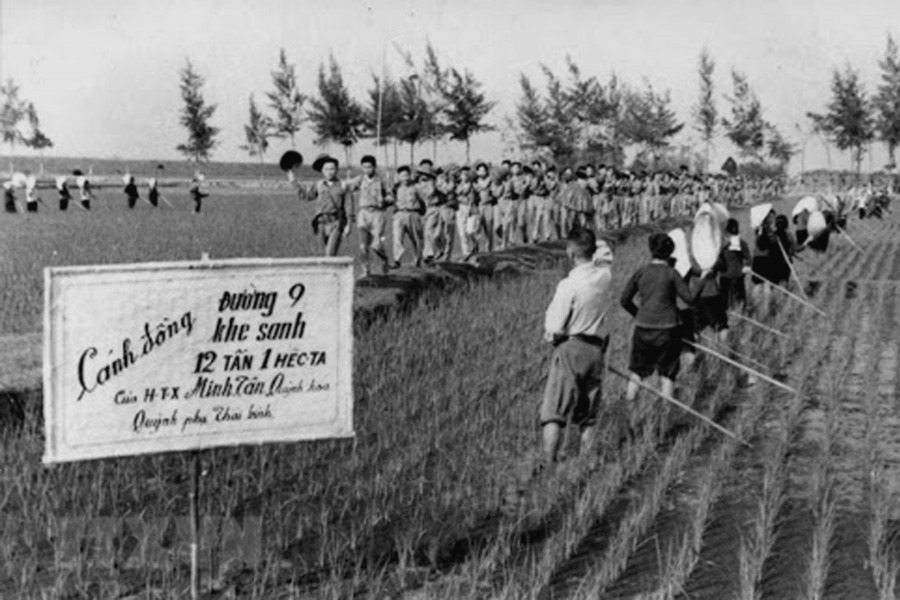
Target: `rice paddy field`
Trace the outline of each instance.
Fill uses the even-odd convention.
[[[556,469],[535,474],[539,434],[535,414],[552,348],[542,342],[541,319],[557,282],[567,271],[557,246],[506,253],[516,275],[470,278],[448,289],[420,294],[414,305],[355,327],[355,440],[217,449],[202,452],[202,588],[208,598],[785,598],[895,598],[900,559],[900,375],[900,220],[890,213],[884,221],[850,221],[849,231],[862,250],[836,236],[824,255],[805,254],[797,266],[805,292],[826,317],[778,293],[748,313],[783,336],[732,318],[730,345],[742,360],[796,390],[796,394],[761,380],[750,387],[737,369],[706,355],[678,378],[678,398],[739,435],[745,445],[644,394],[641,402],[653,415],[639,437],[620,443],[620,419],[641,407],[623,404],[624,383],[611,373],[605,383],[600,435],[592,455],[578,459],[567,440],[567,458]],[[37,382],[0,389],[0,559],[0,598],[182,598],[187,594],[188,455],[168,454],[44,467],[41,391]],[[105,191],[115,208],[32,215],[0,215],[0,343],[34,344],[40,339],[43,266],[197,259],[205,251],[215,258],[308,255],[317,251],[308,226],[309,208],[288,195],[225,191],[206,200],[202,214],[191,215],[185,194],[169,193],[178,210],[125,209],[119,193]],[[647,257],[646,236],[653,226],[609,234],[615,243],[614,294]],[[626,370],[631,318],[616,306],[611,311],[609,365]],[[352,235],[343,251],[356,248]],[[788,213],[792,201],[776,205]]]

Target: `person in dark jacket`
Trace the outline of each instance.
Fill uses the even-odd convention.
[[[742,309],[746,304],[746,290],[744,277],[750,270],[751,254],[748,244],[740,237],[738,221],[732,218],[726,224],[725,230],[727,235],[726,243],[722,251],[722,259],[725,265],[724,271],[719,275],[719,282],[722,294],[726,302],[727,308],[732,309],[739,305]]]
[[[626,390],[626,403],[631,405],[636,399],[640,383],[657,372],[660,379],[660,392],[671,398],[674,391],[674,382],[679,370],[682,343],[678,334],[679,328],[677,298],[692,306],[704,287],[700,286],[692,293],[685,281],[668,262],[676,244],[667,234],[661,233],[649,236],[649,247],[652,258],[651,262],[639,268],[627,282],[620,299],[620,304],[635,320],[629,366],[632,376]],[[703,272],[704,279],[710,275]],[[636,297],[639,304],[634,303]]]

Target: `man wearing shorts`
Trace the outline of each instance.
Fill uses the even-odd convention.
[[[674,242],[667,234],[659,233],[649,236],[649,247],[652,258],[651,262],[639,268],[627,282],[620,299],[621,306],[636,319],[629,364],[632,376],[626,390],[626,403],[630,405],[636,400],[639,383],[648,378],[655,372],[659,374],[661,393],[671,398],[674,391],[674,382],[679,370],[681,342],[678,332],[678,312],[676,299],[680,298],[691,306],[696,298],[683,279],[667,261],[674,250]],[[698,286],[696,294],[700,293],[704,286]],[[634,303],[635,296],[639,301],[639,306]]]
[[[562,439],[562,430],[570,420],[581,429],[580,455],[585,456],[593,447],[597,415],[599,407],[608,336],[604,334],[606,314],[609,308],[610,265],[612,261],[612,252],[604,241],[598,244],[592,230],[581,229],[568,237],[566,251],[574,266],[566,278],[559,283],[545,316],[545,339],[555,346],[543,399],[539,411],[544,457],[548,464],[556,462]]]

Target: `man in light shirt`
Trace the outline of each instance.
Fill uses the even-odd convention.
[[[570,420],[580,428],[581,436],[580,454],[584,457],[594,446],[597,414],[599,407],[608,336],[604,334],[606,314],[609,308],[610,267],[613,253],[605,242],[597,242],[592,230],[578,229],[568,237],[566,252],[575,265],[567,277],[559,283],[545,316],[545,339],[555,346],[543,399],[540,408],[544,458],[550,464],[556,462],[562,439],[562,430]]]
[[[393,193],[388,184],[377,171],[377,164],[374,155],[365,155],[361,161],[362,175],[350,180],[347,187],[352,192],[358,192],[357,230],[359,237],[359,253],[363,266],[364,275],[370,275],[370,250],[381,260],[382,274],[388,273],[389,261],[384,247],[387,222],[386,208],[393,203]]]

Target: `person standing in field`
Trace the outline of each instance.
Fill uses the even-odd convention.
[[[17,213],[14,185],[13,181],[7,181],[3,183],[4,197],[4,209],[6,213]]]
[[[387,274],[389,267],[389,260],[384,247],[387,221],[386,208],[394,202],[392,190],[377,171],[377,163],[374,156],[366,155],[360,160],[363,174],[349,181],[347,188],[352,192],[359,191],[357,219],[357,229],[359,237],[359,249],[365,277],[370,274],[370,250],[380,259],[383,274]]]
[[[76,184],[79,190],[79,198],[82,208],[90,211],[93,194],[90,182],[80,169],[74,169],[73,174],[76,178]]]
[[[659,233],[649,236],[650,263],[641,267],[630,277],[621,294],[620,304],[635,320],[629,363],[631,378],[627,385],[625,397],[625,411],[633,413],[640,383],[647,379],[655,373],[659,374],[661,394],[673,398],[675,380],[679,371],[682,344],[678,334],[678,316],[677,297],[689,305],[694,305],[695,297],[684,280],[668,262],[676,246],[670,235]],[[643,418],[643,410],[637,406],[638,420]],[[696,296],[702,291],[703,286],[697,286]]]
[[[581,437],[580,454],[585,457],[594,447],[597,416],[601,400],[602,382],[609,337],[605,332],[606,315],[609,309],[609,290],[611,279],[612,252],[605,242],[597,242],[592,230],[579,229],[567,238],[566,253],[574,265],[568,276],[559,283],[545,315],[545,340],[555,345],[547,381],[539,412],[544,460],[550,465],[557,461],[562,439],[562,431],[570,421],[580,428]]]
[[[451,165],[442,170],[438,170],[436,180],[436,188],[443,197],[443,202],[440,207],[443,236],[443,244],[437,258],[442,261],[447,262],[451,260],[456,236],[456,216],[458,208],[458,202],[456,194],[456,178],[459,170]]]
[[[481,227],[481,219],[478,212],[477,195],[471,170],[468,166],[464,164],[459,171],[459,180],[455,187],[455,195],[459,206],[456,213],[456,227],[460,237],[460,246],[463,256],[463,261],[468,260],[478,249],[478,244],[476,236]]]
[[[497,201],[492,192],[492,179],[488,165],[483,162],[476,164],[476,178],[474,184],[477,200],[478,213],[480,217],[480,227],[479,231],[485,240],[484,246],[488,252],[493,251],[494,245],[494,227],[495,207]]]
[[[727,237],[725,245],[722,251],[722,256],[726,266],[719,279],[722,293],[728,309],[733,309],[739,306],[743,310],[746,305],[746,290],[744,277],[750,270],[751,253],[748,244],[739,236],[739,225],[736,219],[730,218],[726,224],[725,230]]]
[[[32,213],[38,213],[38,205],[41,200],[36,193],[37,183],[36,175],[26,172],[26,183],[25,187],[26,195],[26,211]]]
[[[133,209],[140,198],[135,179],[131,174],[125,174],[125,184],[124,192],[126,196],[128,208]]]
[[[315,159],[312,165],[313,170],[321,173],[323,178],[312,186],[306,195],[308,200],[317,202],[312,224],[314,234],[320,237],[325,256],[337,256],[342,238],[349,235],[351,222],[353,218],[352,209],[352,196],[348,188],[337,178],[338,168],[338,160],[324,153]]]
[[[189,193],[194,203],[193,213],[198,215],[201,211],[203,197],[204,198],[210,195],[202,190],[202,184],[205,180],[205,176],[198,170],[194,175],[189,189]]]
[[[71,194],[67,186],[67,179],[65,175],[56,177],[55,181],[56,187],[59,197],[59,211],[66,211],[68,207],[69,203],[72,199]]]
[[[148,199],[150,203],[154,208],[158,207],[160,196],[158,188],[158,182],[155,177],[151,177],[148,181]]]
[[[392,268],[400,268],[405,249],[404,241],[408,240],[413,252],[415,260],[415,266],[420,267],[422,259],[422,240],[423,232],[422,215],[425,209],[423,200],[419,193],[417,186],[412,182],[410,167],[403,165],[398,168],[397,173],[398,181],[394,190],[395,203],[394,207],[392,236],[393,240],[393,259]]]
[[[444,237],[443,220],[441,213],[441,207],[444,202],[444,195],[437,187],[432,161],[424,158],[420,163],[417,172],[417,180],[416,187],[425,205],[423,259],[426,264],[430,264],[442,254],[445,241]]]

